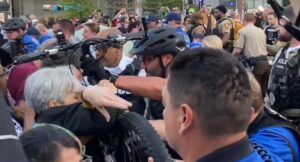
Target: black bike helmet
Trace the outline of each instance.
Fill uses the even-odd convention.
[[[133,55],[145,56],[149,55],[154,56],[160,56],[169,53],[173,54],[174,56],[183,51],[186,49],[186,44],[184,38],[181,34],[177,33],[175,29],[174,28],[166,27],[161,27],[147,31],[147,38],[144,39],[140,41],[135,45],[134,46],[130,52]]]
[[[2,29],[5,30],[16,30],[21,29],[25,30],[26,28],[26,24],[22,19],[18,17],[14,17],[14,18],[9,19],[3,24]]]

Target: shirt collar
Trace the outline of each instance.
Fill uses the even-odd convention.
[[[253,150],[253,149],[250,143],[249,142],[247,137],[246,137],[241,140],[235,143],[217,150],[203,157],[196,161],[197,162],[234,162],[239,160],[246,156],[250,155]]]
[[[104,68],[107,70],[112,74],[114,75],[118,75],[126,69],[127,65],[131,63],[133,60],[133,59],[128,57],[123,54],[122,53],[122,57],[120,61],[118,66],[112,68],[106,67]]]

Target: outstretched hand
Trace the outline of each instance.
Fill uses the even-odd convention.
[[[88,101],[94,106],[97,108],[110,107],[114,108],[127,109],[132,106],[132,103],[129,102],[123,99],[116,95],[115,94],[115,89],[114,91],[111,87],[103,86],[89,86],[84,90],[83,94],[83,98]]]

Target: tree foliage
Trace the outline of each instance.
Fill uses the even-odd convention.
[[[183,5],[183,0],[162,0],[164,1],[160,0],[144,0],[143,5],[143,10],[147,12],[150,12],[156,14],[158,13],[161,7],[167,7],[171,9],[172,7],[176,7],[175,6],[180,8],[181,10]]]
[[[96,1],[94,0],[59,0],[59,4],[64,6],[65,10],[64,13],[65,13],[67,18],[79,18],[81,19],[86,17],[92,14],[94,10],[98,8]]]

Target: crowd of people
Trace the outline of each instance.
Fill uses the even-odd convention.
[[[243,16],[220,5],[214,8],[208,4],[198,11],[192,10],[186,14],[181,12],[176,6],[164,17],[149,15],[143,19],[136,14],[123,8],[117,11],[112,19],[104,14],[91,16],[83,20],[55,18],[39,18],[33,15],[16,17],[7,20],[1,27],[1,50],[0,83],[1,123],[5,123],[0,133],[0,140],[7,140],[2,146],[14,148],[15,155],[3,150],[0,154],[8,162],[45,162],[114,161],[107,156],[102,146],[111,144],[98,142],[105,140],[109,134],[117,131],[115,126],[119,115],[127,110],[140,114],[151,124],[162,140],[166,142],[170,156],[179,161],[196,162],[257,162],[261,161],[288,162],[300,162],[299,130],[293,119],[299,116],[299,74],[300,42],[280,24],[279,19],[271,7],[267,5],[263,12],[246,12]],[[32,55],[67,44],[76,44],[93,39],[107,40],[114,36],[122,36],[126,37],[143,36],[142,40],[120,41],[90,45],[86,51],[74,50],[70,56],[47,57],[18,65],[11,65],[12,58],[23,55]],[[87,52],[90,57],[83,62],[82,58]],[[157,160],[149,157],[149,162]]]

